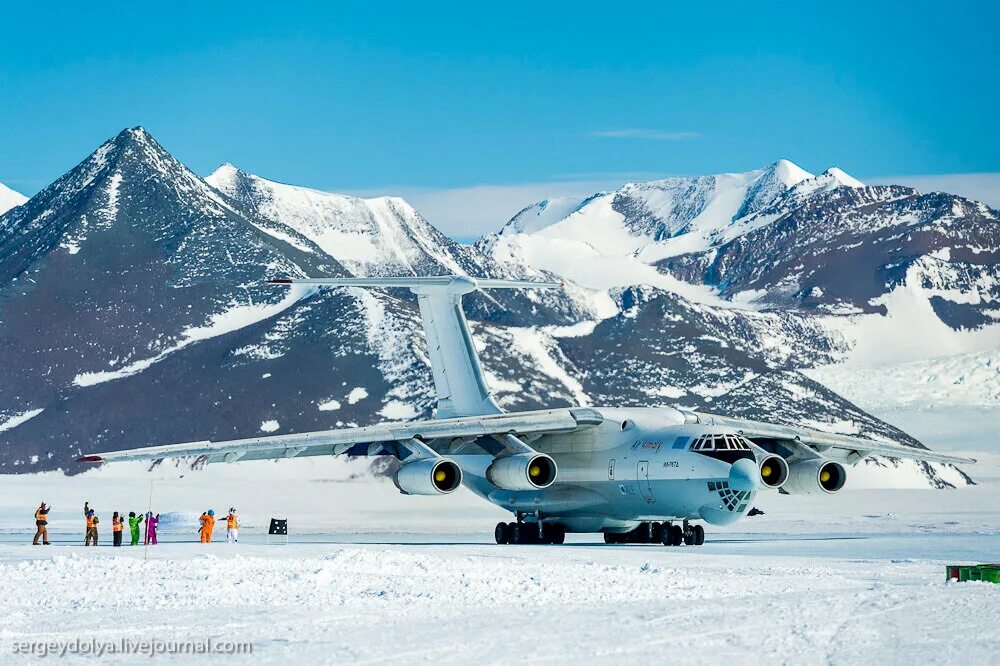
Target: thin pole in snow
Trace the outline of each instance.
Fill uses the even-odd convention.
[[[151,478],[150,483],[150,488],[148,506],[145,529],[146,529],[146,534],[144,540],[144,561],[148,560],[148,551],[149,539],[148,522],[151,515],[151,506],[153,491],[153,481]]]

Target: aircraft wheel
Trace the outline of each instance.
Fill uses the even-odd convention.
[[[565,526],[559,523],[553,523],[548,526],[547,532],[548,543],[559,545],[564,543],[566,531]]]
[[[705,538],[705,531],[702,525],[694,525],[693,530],[695,534],[695,545],[699,546],[704,544]]]
[[[510,523],[510,535],[511,533],[510,543],[517,544],[523,544],[527,542],[526,535],[527,526],[522,523]]]
[[[689,531],[683,534],[683,540],[684,544],[688,546],[692,546],[696,545],[696,535],[694,530],[690,529]]]
[[[657,522],[651,523],[650,538],[650,543],[662,543],[663,533],[664,527],[661,523]]]
[[[655,542],[656,529],[654,523],[650,522],[646,522],[641,524],[637,531],[636,535],[640,538],[636,539],[641,543],[651,543]]]
[[[495,539],[497,544],[508,544],[511,540],[511,532],[509,524],[501,522],[495,526]]]
[[[667,530],[667,537],[665,540],[667,546],[679,546],[683,540],[683,531],[681,527],[677,525],[671,525]]]

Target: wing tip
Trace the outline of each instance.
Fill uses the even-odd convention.
[[[105,460],[102,456],[94,454],[89,454],[78,457],[75,461],[79,463],[92,464],[97,464],[105,462]]]
[[[293,284],[292,279],[286,278],[273,278],[269,280],[268,279],[268,283],[273,284],[282,284],[284,285]]]

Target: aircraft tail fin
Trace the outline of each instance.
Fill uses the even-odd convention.
[[[480,289],[507,288],[556,288],[564,286],[557,282],[541,282],[522,280],[480,279],[463,276],[432,276],[424,277],[314,278],[270,280],[276,284],[300,284],[336,287],[364,287],[407,288],[417,295],[422,321],[427,343],[438,402],[437,419],[503,413],[486,382],[462,307],[462,296]]]

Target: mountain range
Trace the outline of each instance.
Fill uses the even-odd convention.
[[[126,129],[36,195],[0,216],[0,472],[79,469],[72,460],[82,452],[197,439],[220,439],[430,416],[434,407],[427,356],[414,303],[407,293],[273,288],[265,282],[271,276],[424,275],[459,273],[475,276],[563,280],[565,290],[473,295],[466,306],[490,382],[504,407],[512,410],[571,404],[676,404],[918,445],[915,439],[869,414],[802,372],[832,364],[927,358],[931,350],[972,353],[997,344],[997,212],[976,201],[893,186],[866,186],[836,168],[814,176],[784,159],[758,171],[637,183],[578,199],[549,200],[533,204],[472,246],[452,242],[400,197],[363,199],[277,183],[226,164],[202,180],[140,128]],[[947,466],[890,461],[890,465],[940,488],[969,480]]]

